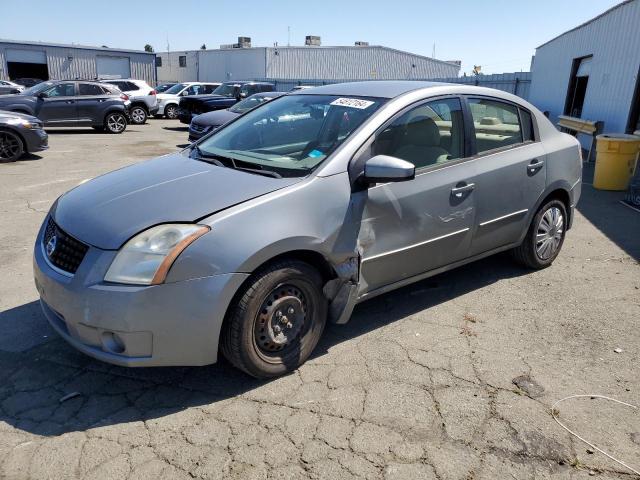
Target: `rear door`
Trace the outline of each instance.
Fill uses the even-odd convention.
[[[489,97],[468,97],[466,103],[468,107],[468,117],[472,119],[471,132],[472,142],[476,153],[477,185],[475,192],[476,200],[476,221],[470,255],[475,255],[517,242],[528,226],[532,210],[545,188],[546,180],[546,153],[541,143],[537,141],[532,116],[528,111],[514,104]]]
[[[77,99],[78,109],[78,123],[84,125],[101,124],[103,120],[102,115],[105,103],[110,99],[110,95],[107,90],[103,87],[94,83],[79,82],[78,87],[78,95]]]
[[[64,82],[57,84],[42,93],[46,95],[42,98],[38,98],[37,105],[37,115],[46,125],[55,126],[73,126],[77,124],[78,119],[76,97],[76,86],[75,82]]]

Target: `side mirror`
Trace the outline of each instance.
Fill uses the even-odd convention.
[[[43,92],[39,92],[37,95],[38,98],[45,99],[43,98],[48,98],[48,97],[47,93]]]
[[[185,96],[189,95],[188,90],[185,90],[181,92],[180,96]]]
[[[384,155],[377,155],[366,161],[364,169],[364,180],[369,183],[401,182],[411,180],[415,178],[415,166],[411,163],[395,157]]]
[[[247,97],[248,96],[247,92],[240,92],[239,97],[239,98],[243,99]]]

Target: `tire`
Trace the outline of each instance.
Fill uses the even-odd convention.
[[[19,159],[25,152],[23,141],[19,135],[13,132],[6,130],[0,130],[0,163],[6,163],[13,162]]]
[[[126,130],[127,122],[126,116],[122,113],[118,112],[113,112],[108,114],[105,118],[105,122],[104,127],[107,132],[113,134],[120,134]]]
[[[169,104],[171,105],[166,106],[164,110],[165,117],[169,119],[177,119],[178,117],[178,106],[174,104]]]
[[[542,269],[550,266],[558,255],[562,247],[566,233],[567,225],[567,213],[565,204],[561,200],[553,199],[541,206],[534,217],[525,237],[521,245],[511,251],[517,262],[530,269]]]
[[[130,113],[131,123],[139,125],[146,123],[148,116],[146,109],[143,106],[136,105],[131,108]]]
[[[237,368],[256,378],[271,378],[282,375],[297,368],[305,362],[316,346],[325,327],[327,315],[327,301],[322,292],[322,278],[318,271],[306,263],[294,260],[283,260],[257,271],[236,297],[236,304],[230,308],[221,331],[221,347],[223,355]]]

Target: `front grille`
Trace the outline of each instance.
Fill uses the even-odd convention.
[[[43,247],[45,254],[50,262],[56,267],[66,272],[74,274],[77,270],[83,259],[89,247],[85,244],[71,237],[58,227],[53,220],[49,217],[43,239]]]

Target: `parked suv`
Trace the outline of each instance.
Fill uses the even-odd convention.
[[[105,80],[104,82],[115,86],[121,91],[126,94],[131,102],[129,112],[131,123],[136,124],[144,124],[149,116],[157,113],[158,109],[158,104],[156,94],[156,90],[151,87],[143,80],[129,79],[120,79],[116,80]]]
[[[19,94],[0,96],[0,110],[5,110],[23,113],[37,117],[43,122],[45,126],[74,127],[90,126],[97,130],[105,130],[110,133],[122,133],[127,127],[129,101],[126,95],[113,86],[97,82],[85,81],[70,81],[64,80],[43,82],[25,90]]]
[[[243,99],[256,93],[269,92],[276,90],[274,84],[265,82],[242,81],[240,82],[226,82],[222,84],[209,95],[197,95],[192,97],[180,99],[179,107],[179,118],[182,123],[189,124],[194,116],[211,111],[226,109]]]
[[[178,117],[178,105],[181,97],[188,96],[212,93],[221,84],[217,83],[187,82],[183,82],[172,86],[163,93],[157,95],[158,103],[158,107],[157,116],[164,116],[170,119],[174,119]]]
[[[15,94],[25,90],[25,86],[6,80],[0,80],[0,95],[11,94]]]
[[[205,365],[216,361],[221,351],[232,364],[255,377],[275,377],[297,368],[315,349],[327,322],[346,323],[357,303],[487,256],[510,249],[518,262],[531,269],[549,268],[559,254],[581,193],[581,149],[576,138],[560,132],[535,106],[512,94],[487,88],[416,81],[374,81],[329,85],[287,94],[246,113],[185,150],[121,169],[81,184],[59,198],[45,218],[34,245],[35,282],[45,316],[56,331],[73,346],[98,359],[125,366]]]

